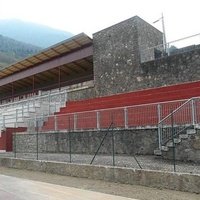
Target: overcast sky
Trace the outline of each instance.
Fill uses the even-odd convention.
[[[7,18],[13,18],[39,23],[63,30],[65,30],[77,34],[81,32],[84,32],[89,35],[109,26],[124,20],[133,16],[138,15],[146,21],[151,23],[161,17],[161,13],[163,12],[165,21],[165,25],[167,40],[167,42],[180,38],[195,34],[200,33],[200,10],[199,12],[200,4],[200,0],[97,0],[25,0],[0,0],[0,19]],[[160,30],[162,30],[161,21],[153,25]]]

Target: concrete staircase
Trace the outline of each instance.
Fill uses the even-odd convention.
[[[187,140],[190,139],[192,138],[190,137],[194,137],[197,132],[197,128],[195,127],[190,126],[190,127],[180,133],[175,136],[174,141],[172,140],[174,139],[171,139],[165,143],[163,145],[162,143],[161,149],[158,149],[154,150],[154,154],[158,156],[166,157],[167,158],[171,157],[174,146],[175,146],[176,149],[178,145],[179,146],[182,145],[182,142]]]

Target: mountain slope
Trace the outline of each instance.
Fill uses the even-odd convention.
[[[27,43],[30,43],[37,46],[45,48],[57,43],[70,37],[74,35],[73,34],[68,32],[62,31],[48,27],[46,26],[33,23],[21,21],[19,20],[8,19],[6,20],[0,20],[0,34],[14,39],[20,41]]]
[[[0,68],[24,58],[29,56],[35,54],[41,50],[41,48],[30,44],[23,43],[7,37],[0,35]]]

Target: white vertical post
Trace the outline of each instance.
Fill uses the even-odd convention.
[[[55,126],[54,127],[56,132],[57,130],[57,117],[58,116],[54,115],[54,120]]]
[[[159,103],[157,106],[157,110],[158,120],[158,124],[160,122],[161,118],[161,105]]]
[[[194,126],[196,121],[195,118],[196,118],[195,111],[195,102],[193,98],[191,102],[192,114],[192,123]]]
[[[30,103],[30,101],[29,99],[27,106],[27,110],[29,113],[30,108],[29,110]]]
[[[50,99],[50,91],[48,94],[48,113],[50,116],[50,106],[51,102]]]
[[[77,114],[74,114],[74,132],[77,128]]]
[[[100,128],[100,112],[98,111],[96,112],[97,126],[97,130],[101,129]]]
[[[16,119],[16,124],[18,120],[18,109],[16,109],[16,117],[15,115]]]
[[[162,131],[162,126],[159,124],[161,120],[161,106],[159,103],[157,106],[158,121],[158,138],[159,148],[161,151],[161,145]]]
[[[22,119],[24,116],[24,103],[22,103]]]
[[[5,115],[3,115],[3,127],[5,130]]]
[[[128,129],[128,109],[126,108],[124,108],[124,121],[125,129]]]
[[[60,91],[59,98],[59,105],[60,103],[59,108],[62,106],[62,91]]]

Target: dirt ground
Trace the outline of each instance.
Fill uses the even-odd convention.
[[[100,192],[104,193],[117,195],[131,198],[135,198],[141,200],[196,200],[200,200],[200,194],[189,193],[163,189],[161,190],[153,188],[140,186],[136,185],[130,185],[115,183],[101,181],[97,180],[93,180],[82,178],[63,176],[45,173],[25,170],[21,170],[8,168],[0,167],[0,174],[16,177],[32,180],[40,181],[64,186],[73,187],[83,189]]]

